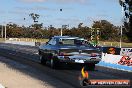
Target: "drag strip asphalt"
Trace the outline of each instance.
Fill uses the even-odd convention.
[[[52,69],[47,66],[41,65],[39,60],[39,56],[33,52],[29,52],[28,54],[26,50],[25,53],[23,49],[23,51],[19,51],[19,48],[17,49],[7,48],[9,49],[1,47],[0,48],[0,55],[11,59],[24,64],[29,65],[38,70],[38,72],[42,72],[42,73],[52,77],[57,80],[59,80],[64,83],[71,86],[71,88],[73,87],[76,88],[80,88],[80,86],[78,78],[80,74],[81,68],[83,67],[76,65],[71,66],[66,66],[66,65],[61,67],[61,69],[57,69],[57,70]],[[90,79],[128,79],[132,80],[131,72],[122,71],[108,68],[100,66],[96,66],[96,67],[95,71],[89,71],[88,70]],[[37,51],[37,48],[32,47],[28,47],[30,51],[31,50],[32,50],[36,52]],[[27,46],[20,46],[19,44],[19,47],[25,47]],[[62,85],[60,84],[59,84],[57,85]],[[35,50],[36,48],[36,51]]]

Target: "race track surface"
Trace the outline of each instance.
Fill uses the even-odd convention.
[[[42,65],[39,62],[39,55],[37,53],[37,47],[25,46],[9,44],[0,43],[0,55],[11,59],[17,61],[17,62],[25,64],[31,66],[36,69],[37,69],[37,71],[47,75],[55,79],[54,83],[55,82],[58,82],[55,80],[58,80],[62,82],[66,85],[70,86],[72,88],[80,88],[79,80],[78,78],[80,75],[82,66],[80,65],[63,65],[58,69],[55,70],[50,68],[50,67]],[[108,68],[99,66],[96,66],[96,69],[93,71],[88,71],[90,80],[91,79],[127,79],[132,80],[132,73],[130,72],[122,71]],[[63,86],[63,88],[68,88],[65,86]],[[43,79],[39,78],[37,79],[41,80]],[[57,84],[61,86],[61,84],[59,83]],[[106,88],[104,87],[98,87],[101,88]],[[121,88],[126,88],[124,87],[118,87]],[[95,88],[99,88],[97,87],[92,87]],[[110,87],[113,88],[115,87]]]

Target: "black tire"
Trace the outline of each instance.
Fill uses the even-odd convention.
[[[92,66],[91,70],[95,70],[95,64],[92,64]]]
[[[91,70],[94,71],[95,69],[95,64],[91,64]]]
[[[39,56],[40,60],[40,63],[44,65],[46,65],[46,60],[43,55],[41,55]]]
[[[56,66],[54,59],[50,59],[50,66],[53,70]]]
[[[95,64],[91,63],[92,64],[89,64],[85,67],[89,70],[90,70],[94,71],[95,69]]]
[[[57,69],[58,67],[58,62],[54,59],[50,59],[50,67],[53,69]]]

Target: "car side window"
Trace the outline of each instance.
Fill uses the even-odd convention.
[[[52,38],[48,43],[50,45],[56,45],[56,39]]]

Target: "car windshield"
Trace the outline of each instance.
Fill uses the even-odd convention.
[[[74,43],[75,39],[60,39],[59,44],[64,45],[75,45],[75,41]]]
[[[62,45],[73,45],[86,46],[92,46],[89,42],[83,39],[60,39],[59,44]]]

